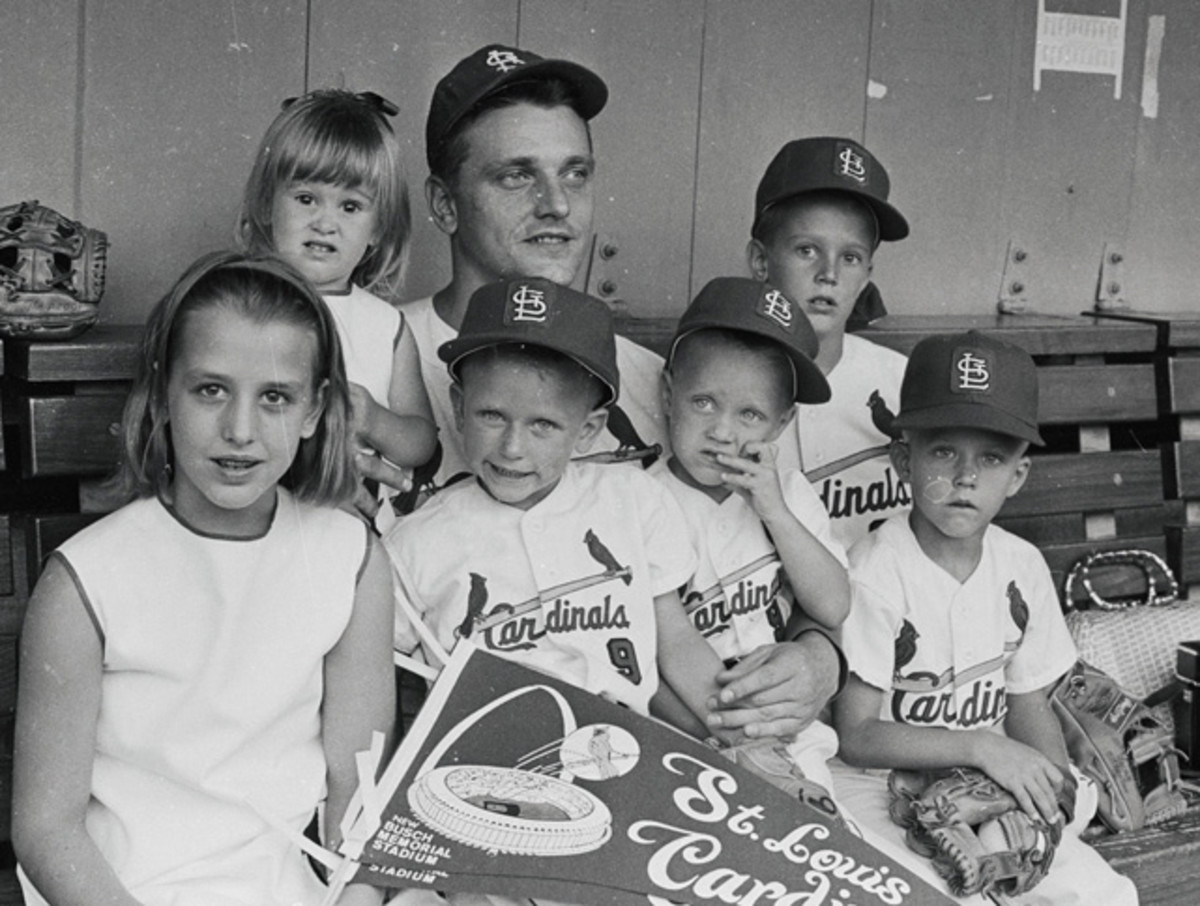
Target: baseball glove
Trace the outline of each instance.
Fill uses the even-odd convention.
[[[1179,751],[1174,747],[1173,732],[1158,720],[1147,706],[1121,689],[1113,678],[1083,661],[1078,661],[1054,690],[1050,703],[1060,722],[1071,761],[1097,784],[1099,799],[1097,813],[1104,825],[1114,832],[1136,829],[1182,812],[1187,806],[1180,787]]]
[[[99,301],[103,292],[107,252],[106,233],[84,226],[35,201],[27,201],[0,209],[0,335],[32,337],[42,339],[62,339],[77,335],[96,321]]]
[[[926,772],[894,771],[889,775],[890,815],[893,821],[906,829],[906,843],[914,851],[930,860],[956,896],[996,893],[1012,896],[1029,891],[1048,874],[1060,836],[1062,824],[1049,824],[1029,817],[1017,804],[1013,796],[982,772],[968,767]]]

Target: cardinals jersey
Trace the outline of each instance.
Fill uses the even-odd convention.
[[[645,446],[657,444],[666,449],[668,441],[660,399],[660,377],[664,361],[656,353],[621,336],[616,336],[617,365],[620,376],[620,394],[617,406],[611,409],[607,427],[596,439],[589,453],[612,452],[623,446]],[[422,377],[429,396],[442,447],[442,460],[434,479],[439,487],[455,475],[469,471],[460,433],[456,425],[449,392],[452,381],[446,364],[438,356],[438,347],[457,336],[457,332],[436,313],[430,297],[403,304],[401,308],[418,347]]]
[[[877,524],[893,514],[907,509],[912,504],[909,489],[895,474],[886,451],[890,439],[875,423],[882,413],[868,404],[875,392],[892,413],[898,411],[899,392],[907,359],[903,355],[857,336],[846,335],[841,359],[827,376],[832,398],[824,405],[797,405],[796,418],[779,439],[779,469],[802,469],[819,496],[831,520],[834,538],[847,550]]]
[[[527,511],[495,501],[475,480],[454,484],[397,524],[383,539],[398,572],[397,594],[417,612],[447,652],[461,639],[622,703],[644,715],[658,684],[655,597],[677,589],[693,574],[696,562],[682,514],[666,489],[640,469],[571,462],[554,491]],[[417,647],[419,637],[400,609],[396,625],[396,648],[408,654]]]
[[[880,718],[920,726],[972,729],[1000,725],[1007,712],[1006,695],[1032,692],[1058,679],[1076,660],[1075,648],[1063,618],[1048,567],[1036,547],[992,524],[984,535],[982,557],[973,574],[962,584],[930,559],[920,547],[903,514],[890,519],[850,550],[852,606],[842,629],[842,644],[851,669],[866,683],[885,692]]]
[[[649,472],[666,486],[680,505],[688,523],[689,537],[699,556],[698,569],[683,591],[685,609],[691,621],[725,662],[741,658],[759,646],[780,640],[778,634],[786,623],[794,605],[793,595],[779,556],[759,517],[742,494],[732,493],[719,504],[703,492],[684,483],[663,463],[657,463]],[[831,535],[829,519],[812,488],[800,473],[793,470],[780,475],[786,505],[799,522],[844,565],[846,561],[844,552]]]

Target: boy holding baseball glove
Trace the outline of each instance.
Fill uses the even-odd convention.
[[[1064,622],[1048,567],[1037,548],[991,524],[1006,500],[1020,490],[1030,470],[1029,445],[1042,443],[1037,426],[1037,374],[1025,351],[974,331],[925,339],[913,349],[902,384],[891,459],[898,475],[912,487],[913,512],[892,517],[850,550],[852,603],[842,637],[852,676],[833,710],[844,764],[834,764],[835,796],[856,821],[927,856],[955,896],[983,895],[1021,904],[1137,904],[1137,889],[1076,836],[1074,827],[1087,825],[1086,811],[1058,722],[1049,705],[1048,693],[1075,662],[1075,649]]]

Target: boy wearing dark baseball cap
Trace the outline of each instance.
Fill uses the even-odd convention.
[[[532,278],[488,283],[472,294],[459,335],[438,349],[452,376],[455,414],[474,479],[449,486],[395,526],[383,540],[398,570],[396,648],[407,655],[419,646],[426,661],[438,663],[459,640],[522,662],[647,715],[661,675],[685,703],[692,723],[704,721],[721,662],[684,615],[678,591],[696,569],[682,514],[669,493],[640,467],[573,461],[595,439],[620,391],[611,314],[603,302],[547,280]]]
[[[829,398],[828,384],[813,360],[818,345],[810,323],[797,304],[769,283],[732,277],[712,279],[698,294],[681,318],[667,356],[661,385],[673,455],[650,469],[681,506],[700,565],[683,590],[688,616],[732,672],[746,655],[775,647],[781,659],[798,652],[790,643],[805,628],[837,630],[850,606],[844,553],[832,537],[825,509],[802,473],[777,469],[774,442],[794,417],[794,402],[821,403]],[[806,799],[812,783],[830,789],[827,761],[837,749],[836,737],[830,727],[816,720],[788,741],[771,738],[733,748],[733,756]]]
[[[850,550],[851,609],[841,635],[852,676],[833,709],[844,765],[833,764],[838,798],[857,821],[898,844],[905,833],[889,819],[887,776],[876,769],[934,770],[967,767],[982,771],[1011,794],[1022,810],[1061,837],[1048,875],[1017,902],[1136,904],[1136,889],[1076,836],[1095,808],[1095,791],[1071,767],[1059,723],[1049,707],[1048,693],[1077,658],[1049,570],[1038,548],[992,524],[1004,503],[1021,489],[1030,470],[1029,444],[1039,444],[1037,373],[1026,351],[975,331],[923,339],[911,352],[900,393],[900,410],[892,425],[901,435],[891,451],[896,471],[912,486],[912,513],[894,516]]]
[[[831,400],[824,406],[799,405],[795,422],[780,438],[780,464],[806,472],[831,517],[835,537],[847,549],[875,525],[909,505],[908,491],[897,478],[886,457],[887,437],[878,430],[867,402],[875,397],[894,409],[905,362],[903,355],[846,332],[852,320],[868,321],[885,313],[871,279],[874,253],[880,242],[898,241],[909,235],[908,221],[890,201],[891,183],[886,169],[870,150],[848,137],[812,137],[787,142],[770,161],[756,191],[752,236],[746,249],[751,275],[774,285],[792,298],[811,321],[820,346],[814,358],[830,384]]]

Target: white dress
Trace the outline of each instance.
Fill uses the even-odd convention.
[[[366,526],[346,513],[303,505],[282,489],[273,522],[264,536],[252,540],[202,536],[180,522],[157,498],[135,501],[68,540],[56,553],[70,571],[103,643],[103,668],[91,797],[85,818],[88,831],[125,886],[145,906],[316,906],[325,892],[298,848],[263,819],[261,811],[303,832],[325,794],[326,767],[321,734],[324,658],[340,639],[350,619],[357,581],[368,551]],[[22,876],[25,903],[46,903]]]

